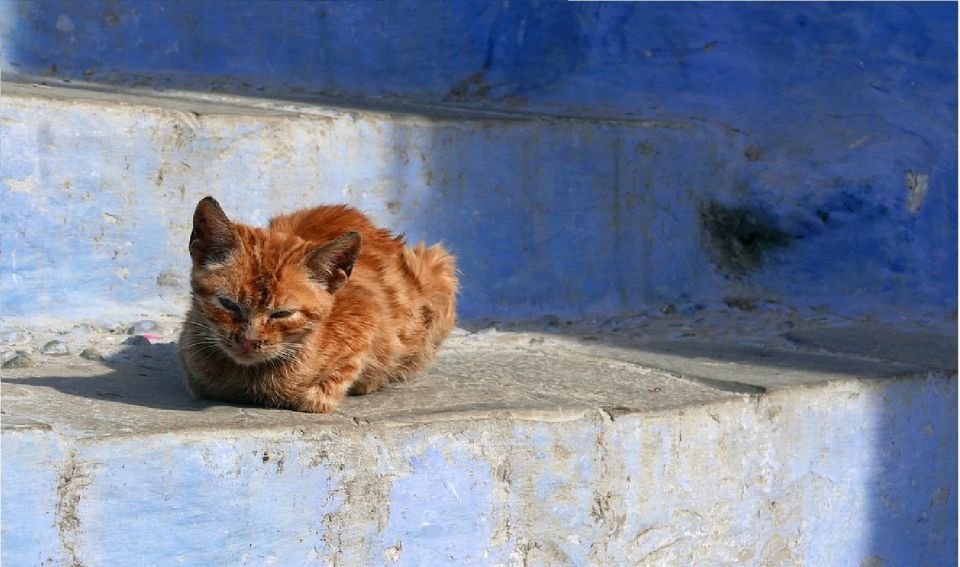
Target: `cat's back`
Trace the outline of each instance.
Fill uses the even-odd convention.
[[[377,228],[368,217],[356,209],[346,205],[324,205],[276,217],[270,220],[268,229],[296,235],[308,241],[323,242],[329,241],[351,231],[360,232],[365,246],[381,244],[386,241],[395,239],[389,231]]]

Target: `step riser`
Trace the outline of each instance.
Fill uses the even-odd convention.
[[[657,308],[666,303],[712,302],[730,296],[783,302],[801,308],[824,307],[843,314],[943,319],[955,304],[955,246],[938,244],[955,237],[955,190],[945,190],[944,170],[919,168],[905,182],[903,164],[931,165],[920,142],[910,145],[908,161],[888,162],[882,168],[813,166],[773,152],[757,162],[748,137],[727,128],[702,122],[644,122],[478,116],[451,117],[354,112],[299,106],[301,113],[164,100],[165,107],[7,95],[2,111],[0,176],[5,206],[0,263],[5,319],[32,327],[76,320],[128,321],[145,313],[180,313],[185,302],[188,264],[186,250],[193,207],[206,194],[217,196],[234,219],[261,225],[273,214],[325,202],[344,202],[360,207],[379,223],[408,234],[410,241],[444,241],[457,254],[462,272],[461,316],[534,317],[549,313],[569,317]],[[912,210],[907,196],[923,171],[926,193]]]
[[[878,558],[891,565],[911,564],[920,556],[930,565],[950,565],[956,549],[956,379],[933,374],[916,380],[851,382],[773,393],[759,400],[734,400],[658,416],[590,416],[565,422],[466,421],[384,428],[375,425],[342,429],[203,432],[68,442],[37,425],[3,433],[3,564],[17,565],[52,560],[54,564],[134,564],[182,561],[192,566],[241,562],[297,565],[336,558],[343,564],[438,565],[452,560],[488,564],[552,564],[563,561],[578,565],[649,564],[765,564],[860,565]]]
[[[573,315],[626,310],[688,296],[703,299],[717,294],[719,279],[711,269],[699,229],[699,200],[729,193],[723,147],[730,140],[710,128],[536,120],[457,121],[368,115],[278,116],[201,115],[144,107],[11,99],[4,106],[4,274],[5,317],[28,319],[38,314],[59,320],[129,318],[132,311],[180,311],[185,297],[189,260],[186,250],[193,208],[202,196],[215,195],[233,219],[262,225],[273,213],[328,202],[347,202],[370,214],[377,222],[407,234],[410,242],[443,240],[458,255],[463,277],[461,315],[525,316],[552,313]]]

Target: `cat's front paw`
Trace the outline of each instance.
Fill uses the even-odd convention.
[[[373,381],[365,381],[363,382],[357,382],[352,385],[348,391],[349,395],[357,396],[369,394],[378,391],[381,385]]]
[[[311,413],[321,413],[328,414],[333,412],[339,404],[341,397],[335,397],[326,393],[319,387],[313,387],[303,394],[304,395],[293,404],[293,409],[297,411]]]
[[[336,404],[324,402],[304,402],[293,408],[297,411],[308,413],[319,413],[328,414],[333,412],[336,408]]]

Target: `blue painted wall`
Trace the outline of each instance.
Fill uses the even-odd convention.
[[[933,113],[951,112],[956,93],[948,88],[956,79],[956,6],[951,3],[711,3],[575,4],[556,2],[315,2],[278,1],[232,3],[227,10],[222,2],[102,1],[39,0],[28,2],[4,1],[4,70],[97,81],[239,89],[481,102],[516,107],[653,115],[685,113],[757,127],[788,108],[795,124],[804,124],[818,107],[863,114],[880,108],[882,115],[909,117],[911,108],[890,104],[898,99],[913,105],[928,99]]]
[[[254,2],[224,3],[3,1],[0,28],[4,73],[38,75],[117,84],[221,91],[283,97],[320,95],[425,102],[620,119],[643,118],[700,122],[737,137],[724,159],[732,165],[719,175],[692,181],[706,188],[696,198],[701,209],[718,204],[734,212],[717,225],[686,215],[666,230],[690,233],[714,261],[695,267],[715,274],[693,294],[708,298],[731,293],[775,298],[852,313],[955,318],[957,281],[957,9],[955,3],[765,3],[733,4],[490,2]],[[432,238],[453,242],[464,266],[466,289],[491,296],[467,301],[469,315],[510,313],[513,307],[561,312],[577,300],[543,278],[516,278],[516,289],[504,290],[503,274],[491,275],[486,252],[500,243],[473,239],[501,217],[491,213],[479,224],[455,208],[460,201],[500,214],[506,201],[466,186],[451,209],[424,211],[418,226]],[[585,231],[609,231],[624,203],[602,184],[562,198],[596,218]],[[607,291],[621,298],[583,311],[630,309],[673,297],[620,286]],[[545,220],[546,229],[524,243],[538,259],[556,256],[556,247],[545,239],[576,220],[562,214]],[[633,264],[628,252],[615,246],[600,252],[604,265],[617,265],[621,281],[635,271],[670,269],[662,265]],[[724,266],[723,256],[751,244],[754,229],[771,230],[772,242],[759,248],[761,262],[740,258]],[[536,183],[509,187],[522,208],[535,201]],[[689,160],[702,160],[704,141],[690,138]],[[512,274],[524,271],[526,257],[494,268]],[[543,299],[533,308],[516,303],[526,293]],[[727,139],[719,133],[707,145],[723,145]],[[669,262],[674,250],[666,247],[658,254]],[[640,186],[627,188],[625,194],[643,194]],[[622,243],[640,238],[628,230]],[[664,180],[659,190],[670,192],[670,180]]]

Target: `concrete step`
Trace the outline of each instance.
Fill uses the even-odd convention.
[[[956,544],[956,324],[949,314],[922,319],[923,301],[908,306],[914,323],[884,326],[850,313],[897,313],[897,292],[854,262],[835,271],[815,249],[858,230],[856,224],[795,239],[783,249],[767,246],[801,224],[782,216],[763,226],[765,206],[742,205],[766,193],[744,184],[762,171],[737,130],[700,120],[659,121],[591,116],[551,116],[429,105],[266,100],[207,94],[79,86],[4,83],[2,100],[3,264],[3,564],[300,564],[313,561],[335,564],[820,564],[903,563],[921,555],[946,564]],[[414,240],[444,240],[459,256],[465,284],[460,304],[467,319],[429,374],[370,396],[350,399],[331,417],[189,401],[181,385],[173,345],[186,298],[186,243],[192,207],[205,194],[215,194],[235,219],[261,224],[273,213],[322,202],[349,202]],[[814,183],[799,200],[818,208],[836,197]],[[752,249],[736,238],[743,225],[773,238]],[[858,290],[855,301],[835,290]]]
[[[696,6],[552,3],[392,3],[388,12],[365,2],[249,3],[225,11],[213,3],[15,2],[0,1],[0,192],[0,299],[2,303],[2,561],[4,565],[302,565],[956,565],[957,387],[955,6]],[[413,240],[444,241],[460,257],[462,325],[427,375],[366,397],[350,398],[334,415],[322,416],[189,401],[179,381],[174,346],[186,298],[187,238],[192,208],[207,193],[217,196],[234,219],[261,225],[271,214],[324,202],[348,202]]]
[[[726,168],[720,147],[737,143],[735,133],[707,123],[545,116],[424,105],[336,107],[325,104],[256,99],[196,93],[143,91],[71,85],[3,84],[2,175],[5,207],[3,267],[4,317],[10,325],[50,326],[87,319],[107,325],[151,315],[183,313],[189,263],[185,250],[193,208],[202,196],[215,195],[234,219],[259,225],[278,212],[330,202],[354,204],[383,225],[407,234],[410,241],[445,241],[459,257],[464,285],[459,312],[465,317],[605,314],[695,295],[702,301],[720,300],[722,278],[711,269],[697,230],[675,231],[672,227],[700,224],[696,194],[721,187],[697,186]],[[635,271],[635,267],[669,262],[673,269]]]
[[[3,371],[3,564],[218,564],[481,565],[904,564],[924,556],[932,566],[950,564],[956,550],[956,338],[839,320],[808,321],[779,312],[732,313],[704,311],[696,318],[668,315],[570,323],[549,320],[457,331],[427,375],[368,396],[349,398],[332,416],[190,401],[174,368],[175,323],[163,323],[146,339],[123,345],[127,335],[87,335],[84,340],[103,360],[32,355],[32,363]],[[885,354],[863,353],[860,337],[870,335]],[[918,346],[905,361],[893,347],[907,340]]]
[[[188,264],[185,249],[193,206],[205,195],[215,195],[234,219],[261,225],[274,214],[324,202],[345,202],[361,208],[379,223],[408,234],[410,240],[444,241],[458,256],[463,276],[462,317],[532,318],[548,314],[571,317],[640,311],[671,303],[679,305],[769,302],[898,320],[902,315],[956,324],[946,278],[935,275],[949,261],[932,257],[929,250],[946,250],[940,227],[910,238],[906,244],[894,236],[917,223],[914,213],[893,202],[903,197],[902,178],[883,177],[883,224],[859,196],[850,193],[860,174],[797,163],[771,149],[761,156],[748,134],[724,124],[693,117],[663,120],[595,115],[548,115],[423,104],[331,99],[277,100],[183,91],[160,91],[45,81],[49,84],[3,82],[0,181],[4,205],[0,279],[6,328],[51,328],[86,320],[104,326],[183,312]],[[950,192],[929,192],[933,201]]]

